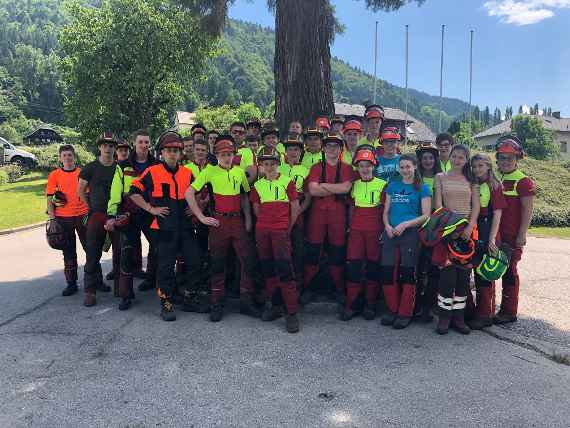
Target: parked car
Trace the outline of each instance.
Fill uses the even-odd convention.
[[[19,149],[0,136],[0,158],[3,162],[1,163],[17,163],[24,167],[33,167],[37,165],[37,158],[33,154],[21,149]]]

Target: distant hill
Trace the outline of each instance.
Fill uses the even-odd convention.
[[[225,35],[221,45],[222,52],[220,56],[213,60],[207,72],[208,79],[198,85],[188,101],[188,108],[194,108],[200,101],[210,105],[235,104],[242,102],[252,102],[264,109],[273,101],[274,88],[273,73],[274,46],[275,40],[273,30],[255,24],[233,20],[229,20],[225,30]],[[373,77],[335,57],[332,62],[332,74],[335,102],[361,104],[372,98]],[[439,98],[410,88],[408,109],[410,114],[423,121],[433,130],[437,132]],[[404,109],[405,89],[379,79],[378,84],[378,98],[384,106]],[[447,129],[453,118],[467,111],[469,104],[457,99],[443,98],[443,129]]]

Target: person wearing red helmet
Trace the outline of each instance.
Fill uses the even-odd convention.
[[[359,145],[359,141],[362,135],[362,126],[359,120],[352,119],[345,121],[343,129],[343,135],[345,142],[346,146],[342,154],[342,161],[352,166],[355,152]]]
[[[62,167],[51,172],[48,176],[46,188],[47,210],[49,218],[60,223],[66,236],[66,245],[63,250],[64,266],[64,274],[68,286],[62,292],[62,296],[70,296],[77,293],[78,267],[76,245],[76,234],[84,250],[86,249],[86,228],[83,220],[88,211],[87,206],[79,199],[77,187],[80,171],[75,162],[75,151],[72,145],[62,145],[59,149],[59,157]]]
[[[502,280],[502,299],[500,309],[494,318],[494,324],[502,324],[517,321],[520,280],[518,270],[518,264],[522,257],[523,249],[526,244],[526,236],[532,217],[534,199],[536,191],[534,182],[518,168],[518,161],[524,157],[524,152],[521,142],[514,136],[507,136],[500,139],[497,144],[496,151],[497,162],[507,207],[503,210],[499,230],[502,240],[510,246],[513,251],[508,269]]]
[[[280,292],[287,310],[286,327],[288,332],[295,333],[299,331],[299,326],[297,315],[298,294],[295,283],[292,262],[290,232],[292,227],[295,223],[300,210],[298,194],[294,182],[288,177],[279,173],[279,166],[281,157],[278,151],[272,147],[263,147],[259,153],[258,160],[264,170],[264,176],[256,182],[250,194],[250,198],[257,220],[255,234],[261,269],[264,279],[264,288],[265,306],[262,316],[262,321],[272,321],[279,316],[273,305],[274,294]]]
[[[81,201],[88,207],[89,211],[86,227],[86,262],[84,270],[84,280],[85,292],[84,305],[88,307],[96,305],[96,290],[108,292],[112,289],[103,283],[103,279],[100,261],[107,236],[107,232],[104,227],[107,219],[107,206],[110,194],[111,186],[116,167],[115,156],[115,150],[119,140],[110,132],[104,132],[97,141],[100,153],[97,159],[83,167],[79,175],[78,194]]]
[[[381,219],[382,215],[382,196],[386,182],[373,176],[373,170],[376,163],[373,146],[363,145],[356,151],[353,163],[357,169],[360,178],[353,183],[351,194],[351,203],[349,211],[349,230],[346,269],[346,300],[344,309],[340,314],[341,320],[350,320],[359,309],[354,306],[355,302],[362,291],[364,283],[365,304],[362,314],[365,319],[372,320],[376,313],[376,302],[379,291],[379,240],[383,227]]]
[[[304,284],[305,290],[301,299],[304,304],[311,301],[314,294],[310,287],[313,279],[318,271],[322,248],[326,238],[328,240],[329,268],[339,300],[341,299],[344,291],[344,274],[346,231],[346,196],[350,191],[355,175],[351,166],[339,160],[343,139],[337,134],[330,133],[324,140],[324,160],[312,166],[307,180],[309,192],[313,198],[312,206],[309,212],[306,234],[308,243],[307,245]]]
[[[315,121],[315,126],[320,132],[327,133],[331,130],[331,125],[327,114],[322,113],[317,115]]]
[[[388,310],[381,320],[382,325],[391,326],[396,329],[406,328],[410,323],[413,315],[416,291],[415,274],[419,249],[418,227],[428,218],[431,212],[431,193],[428,187],[422,183],[417,166],[417,159],[415,155],[405,154],[400,157],[401,180],[393,180],[387,184],[383,218],[385,228],[382,238],[381,274],[381,281]]]
[[[381,144],[381,140],[380,136],[382,131],[384,118],[385,114],[382,106],[375,104],[367,106],[364,114],[365,124],[365,136],[359,140],[359,145],[366,144],[372,145],[373,147],[378,148]]]
[[[163,161],[146,169],[142,175],[133,181],[129,192],[132,202],[154,217],[151,228],[156,231],[157,255],[157,289],[161,302],[161,318],[165,321],[175,321],[176,317],[172,303],[176,286],[175,267],[177,256],[181,252],[185,263],[185,301],[199,287],[201,256],[201,252],[194,231],[194,226],[191,215],[184,197],[185,192],[190,186],[194,178],[191,170],[179,165],[183,151],[183,144],[180,135],[172,131],[166,131],[159,139],[159,147]],[[144,194],[149,194],[149,202],[144,199]]]
[[[399,176],[400,156],[398,149],[401,140],[401,136],[398,128],[394,127],[388,127],[383,130],[380,138],[381,142],[381,146],[376,149],[376,156],[377,164],[375,168],[374,175],[388,182]]]
[[[254,302],[254,293],[253,276],[256,260],[254,247],[248,234],[252,228],[251,208],[247,194],[250,190],[250,186],[244,171],[240,168],[233,165],[234,149],[234,141],[230,135],[220,135],[215,144],[215,152],[218,162],[216,166],[203,170],[186,192],[185,197],[193,213],[201,223],[209,227],[210,266],[211,274],[210,278],[211,302],[210,321],[219,322],[223,316],[223,305],[225,273],[230,246],[234,249],[240,263],[240,312],[246,315],[259,317],[260,313]],[[201,191],[207,184],[211,189],[211,216],[206,216],[196,201],[196,193]]]

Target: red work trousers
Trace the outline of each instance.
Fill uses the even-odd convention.
[[[375,304],[379,293],[379,267],[380,245],[379,241],[380,231],[367,231],[351,229],[348,238],[346,272],[346,290],[347,296],[345,304],[346,309],[352,309],[352,305],[364,288],[365,293],[366,303],[371,306]]]
[[[209,243],[211,258],[211,300],[212,304],[218,303],[224,295],[224,291],[226,260],[228,256],[230,248],[233,248],[240,262],[241,271],[240,282],[240,298],[248,297],[253,298],[254,290],[253,279],[253,271],[255,267],[255,250],[252,242],[244,226],[243,220],[241,216],[223,216],[216,213],[215,217],[220,223],[219,227],[211,227],[209,231]]]
[[[515,248],[515,244],[516,238],[503,236],[503,242],[506,242],[513,250],[508,270],[502,278],[502,299],[500,308],[500,312],[507,315],[517,316],[518,310],[518,302],[520,283],[520,279],[518,271],[518,264],[522,258],[523,248]]]
[[[343,205],[342,208],[335,210],[329,210],[311,209],[306,227],[307,244],[305,258],[305,264],[304,287],[308,289],[319,268],[319,263],[325,239],[328,239],[328,257],[330,273],[335,285],[336,290],[341,293],[344,289],[344,274],[346,235],[346,211]]]
[[[296,314],[297,310],[298,296],[293,271],[291,249],[291,242],[287,230],[264,230],[256,229],[256,242],[262,271],[264,279],[264,294],[266,300],[271,300],[275,292],[281,291],[282,297],[289,315]]]

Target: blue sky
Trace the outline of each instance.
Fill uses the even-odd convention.
[[[337,37],[332,48],[332,54],[372,74],[374,69],[374,29],[376,20],[380,21],[378,77],[404,87],[405,45],[404,25],[410,25],[410,87],[434,94],[439,94],[439,72],[441,33],[441,25],[446,23],[444,70],[444,95],[468,100],[469,30],[474,29],[474,66],[473,103],[482,106],[489,105],[492,111],[496,105],[504,112],[505,106],[512,105],[516,113],[519,105],[537,103],[541,106],[552,106],[553,110],[560,110],[565,117],[570,115],[570,0],[426,0],[422,7],[412,4],[392,13],[373,13],[365,8],[363,0],[332,0],[339,18],[346,28],[345,33]],[[274,28],[274,17],[267,11],[266,0],[237,0],[229,11],[232,18],[254,22]]]

